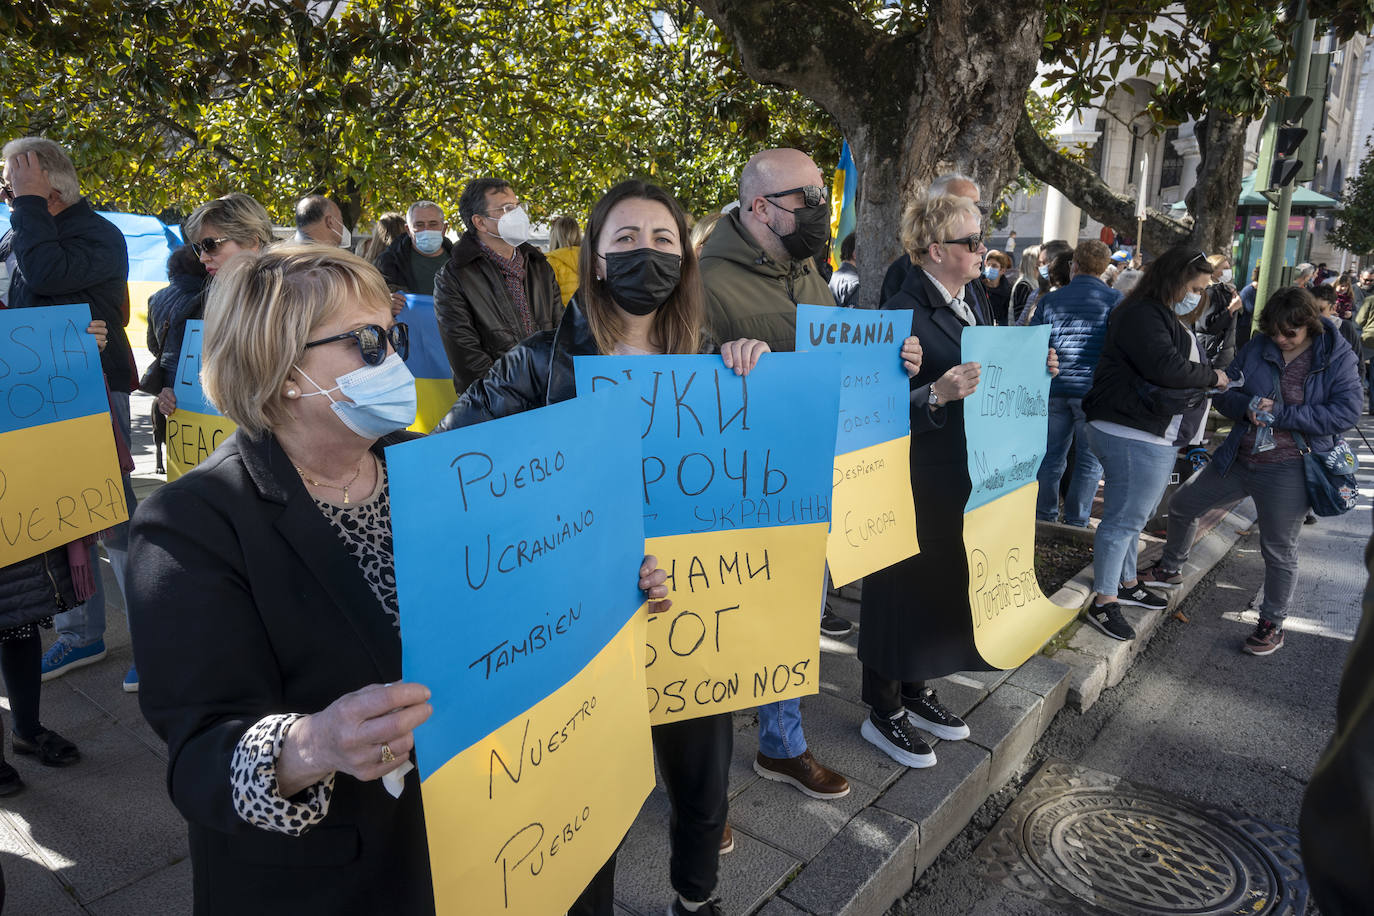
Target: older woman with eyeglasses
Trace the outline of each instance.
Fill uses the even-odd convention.
[[[232,257],[242,252],[256,252],[273,242],[272,223],[265,209],[256,200],[242,193],[232,193],[198,207],[183,224],[183,232],[192,250],[208,272],[207,286]],[[159,361],[165,385],[157,395],[157,407],[164,416],[169,416],[177,408],[173,385],[180,356],[186,321],[204,317],[206,299],[203,295],[189,301],[189,306],[170,316]]]
[[[1194,332],[1184,319],[1191,319],[1200,307],[1202,294],[1210,282],[1214,267],[1202,251],[1177,245],[1148,266],[1131,292],[1112,310],[1092,387],[1083,401],[1089,444],[1102,465],[1105,483],[1103,515],[1094,537],[1094,598],[1084,612],[1085,620],[1104,634],[1119,641],[1133,639],[1136,632],[1120,611],[1123,604],[1158,610],[1167,606],[1167,601],[1140,585],[1136,567],[1138,537],[1161,499],[1177,456],[1176,442],[1187,410],[1201,404],[1210,388],[1228,384],[1225,373],[1210,366]]]
[[[898,293],[881,304],[884,309],[913,309],[911,336],[918,338],[924,355],[910,383],[910,472],[921,553],[865,578],[858,655],[863,665],[862,698],[871,710],[860,727],[861,736],[897,762],[910,767],[933,767],[937,758],[917,729],[949,742],[969,737],[969,726],[941,703],[929,680],[960,671],[985,667],[975,648],[968,594],[968,566],[963,537],[964,512],[970,489],[962,403],[979,386],[980,364],[961,361],[961,339],[965,327],[992,325],[992,315],[971,301],[970,284],[981,274],[984,253],[980,211],[972,200],[952,195],[921,198],[908,207],[901,220],[902,243],[913,264]],[[1050,349],[1046,367],[1057,373],[1057,356]]]
[[[431,714],[426,687],[401,681],[401,646],[384,446],[408,438],[417,405],[414,380],[403,362],[409,337],[391,314],[389,291],[375,267],[347,252],[314,245],[285,245],[255,256],[241,255],[223,269],[208,296],[201,376],[207,394],[239,428],[204,462],[145,501],[134,519],[128,597],[144,716],[168,745],[168,785],[172,800],[188,822],[196,914],[263,912],[351,914],[431,914],[434,910],[418,778],[409,765],[413,730]],[[650,598],[666,597],[662,571],[640,576]]]
[[[1264,591],[1256,628],[1240,647],[1249,654],[1266,657],[1284,644],[1283,623],[1296,588],[1298,539],[1309,504],[1299,437],[1316,453],[1324,456],[1336,446],[1337,437],[1357,423],[1364,402],[1358,357],[1341,335],[1335,319],[1322,317],[1312,295],[1297,286],[1275,291],[1262,310],[1257,334],[1242,350],[1229,372],[1243,383],[1216,398],[1217,410],[1236,422],[1209,464],[1177,491],[1170,500],[1167,543],[1161,561],[1142,574],[1143,584],[1167,588],[1177,587],[1197,531],[1198,518],[1213,507],[1251,496],[1257,509],[1261,553],[1265,563]],[[1261,438],[1260,431],[1267,426],[1273,435]]]

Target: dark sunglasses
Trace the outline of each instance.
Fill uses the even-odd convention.
[[[826,189],[820,186],[803,186],[763,195],[767,199],[773,199],[782,198],[794,193],[802,193],[804,200],[804,207],[813,208],[821,206],[827,201]]]
[[[1286,329],[1277,330],[1270,336],[1274,338],[1281,337],[1285,339],[1291,339],[1296,338],[1300,329],[1294,328]]]
[[[0,199],[12,200],[14,198],[13,187],[9,182],[0,179]]]
[[[376,325],[368,325],[330,337],[305,343],[305,349],[351,338],[357,343],[364,362],[370,366],[379,366],[388,356],[388,342],[404,361],[408,356],[409,340],[407,324],[397,323],[388,330]]]
[[[1199,272],[1205,272],[1210,273],[1214,271],[1206,253],[1200,252],[1190,261],[1190,267]]]
[[[228,237],[212,238],[208,237],[197,242],[189,243],[194,254],[198,257],[207,254],[212,255],[226,242],[231,241]]]
[[[941,243],[947,245],[966,245],[969,253],[976,253],[983,242],[983,237],[982,233],[976,233],[971,235],[957,239],[945,240]]]

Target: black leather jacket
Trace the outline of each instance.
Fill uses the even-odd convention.
[[[575,295],[567,306],[555,330],[537,333],[523,341],[494,364],[489,372],[470,386],[432,432],[439,433],[561,402],[576,397],[573,357],[584,355],[599,355],[595,337]],[[719,348],[704,330],[700,342],[699,353],[717,353]]]

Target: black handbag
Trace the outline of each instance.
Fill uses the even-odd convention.
[[[1324,456],[1314,454],[1301,433],[1293,430],[1292,437],[1302,456],[1307,493],[1312,510],[1317,516],[1328,517],[1343,514],[1353,509],[1357,502],[1359,494],[1357,478],[1358,460],[1343,438],[1337,437],[1335,447]]]

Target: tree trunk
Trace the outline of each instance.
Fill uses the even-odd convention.
[[[903,210],[935,177],[947,171],[963,171],[979,184],[984,200],[992,200],[1015,173],[1016,160],[1011,129],[1036,71],[1044,23],[1044,6],[1031,0],[936,0],[930,4],[929,24],[919,31],[892,35],[877,28],[848,5],[816,0],[700,0],[699,6],[735,43],[751,78],[797,90],[824,108],[837,121],[850,145],[859,175],[855,250],[861,279],[858,304],[875,307],[886,267],[901,253],[899,226]]]
[[[1231,252],[1238,198],[1244,164],[1245,139],[1247,123],[1241,119],[1219,110],[1210,110],[1194,130],[1203,156],[1197,170],[1195,186],[1188,193],[1187,202],[1194,219],[1190,241],[1210,254]]]
[[[1052,148],[1039,134],[1023,108],[1017,123],[1015,135],[1016,150],[1026,171],[1044,183],[1053,187],[1094,219],[1113,228],[1119,233],[1134,236],[1137,230],[1136,200],[1109,187],[1096,172]],[[1144,229],[1143,248],[1155,255],[1190,238],[1191,229],[1188,224],[1154,209],[1148,209]]]

